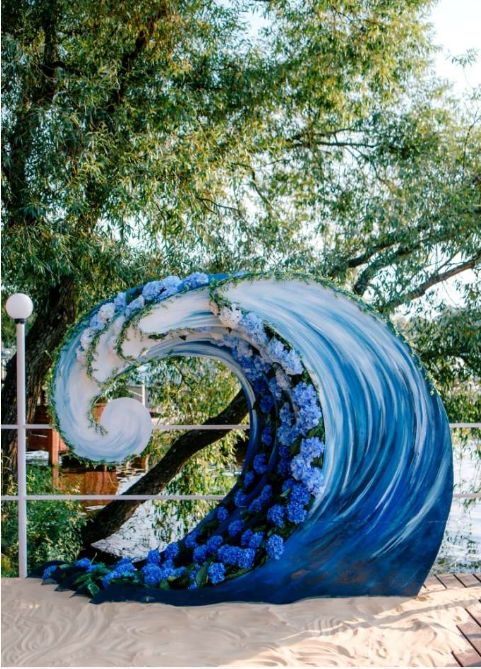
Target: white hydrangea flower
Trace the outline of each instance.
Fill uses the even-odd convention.
[[[95,334],[95,330],[94,330],[90,328],[86,328],[83,332],[80,338],[80,344],[82,348],[82,349],[86,350],[89,346]]]
[[[251,357],[253,354],[253,350],[250,344],[241,338],[237,347],[237,350],[240,356],[247,357]]]
[[[111,302],[112,303],[107,303],[102,305],[98,312],[98,319],[104,323],[108,323],[113,318],[115,311],[115,304]]]
[[[227,307],[223,307],[220,311],[219,315],[219,319],[224,326],[233,329],[237,328],[241,320],[243,315],[241,311],[234,306],[231,308]]]

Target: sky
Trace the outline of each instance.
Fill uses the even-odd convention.
[[[435,42],[443,47],[436,60],[436,68],[439,75],[450,80],[454,83],[457,90],[461,91],[476,85],[481,85],[481,0],[440,0],[434,7],[430,17],[435,33]],[[451,63],[450,58],[464,53],[469,49],[476,49],[479,56],[477,62],[464,70],[460,67]]]
[[[454,85],[455,90],[459,95],[475,86],[481,86],[481,0],[440,0],[433,8],[430,19],[433,26],[435,43],[441,47],[435,62],[437,73],[443,78],[449,79]],[[469,270],[448,281],[436,288],[442,300],[454,306],[462,304],[462,298],[456,286],[459,282],[466,283],[473,281],[475,275],[473,271]],[[464,54],[469,48],[478,51],[478,57],[475,63],[465,68],[456,65],[451,62],[452,57]]]

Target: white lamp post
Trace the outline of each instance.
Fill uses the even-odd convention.
[[[31,314],[33,310],[33,303],[29,296],[21,293],[17,293],[9,297],[5,305],[7,313],[16,322],[16,342],[17,346],[16,361],[17,386],[16,390],[17,402],[17,442],[18,518],[19,553],[18,557],[19,567],[19,575],[22,579],[27,577],[27,507],[26,496],[27,492],[26,481],[26,409],[25,386],[25,321]]]

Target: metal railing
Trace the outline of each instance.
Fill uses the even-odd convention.
[[[186,501],[199,500],[216,501],[222,499],[224,495],[170,494],[142,495],[114,494],[110,495],[94,494],[27,494],[27,483],[26,432],[31,429],[54,430],[54,426],[43,424],[26,424],[25,354],[25,322],[31,312],[17,315],[10,312],[7,301],[7,312],[16,322],[17,364],[17,423],[1,425],[2,430],[17,430],[17,495],[1,495],[1,502],[16,502],[18,506],[18,552],[19,574],[21,578],[27,578],[27,501],[109,501],[113,500],[128,501],[142,501],[157,500]],[[207,425],[203,424],[163,424],[157,421],[152,425],[155,431],[226,430],[248,430],[250,425],[244,424]],[[481,428],[481,423],[453,423],[449,425],[453,429],[472,429]],[[481,498],[480,493],[470,494],[457,493],[453,497],[469,499]]]

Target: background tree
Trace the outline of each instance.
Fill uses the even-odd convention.
[[[7,292],[23,289],[33,295],[36,311],[28,336],[29,417],[56,349],[77,313],[119,289],[170,273],[274,268],[299,269],[334,279],[394,318],[401,312],[401,321],[447,398],[454,390],[444,382],[454,378],[464,400],[450,403],[453,418],[476,414],[480,352],[474,344],[479,284],[470,282],[464,307],[448,313],[432,288],[470,268],[478,273],[481,259],[479,94],[460,103],[431,74],[429,62],[433,49],[426,19],[428,0],[329,0],[216,3],[193,1],[145,0],[134,3],[81,0],[74,5],[60,0],[4,0],[4,286]],[[3,398],[4,421],[14,422],[14,359],[8,365]],[[255,14],[262,11],[265,28],[258,34],[251,28]],[[425,303],[428,297],[433,318],[412,317]],[[443,335],[449,330],[453,346],[447,356]],[[12,459],[14,442],[7,436],[4,452]]]

